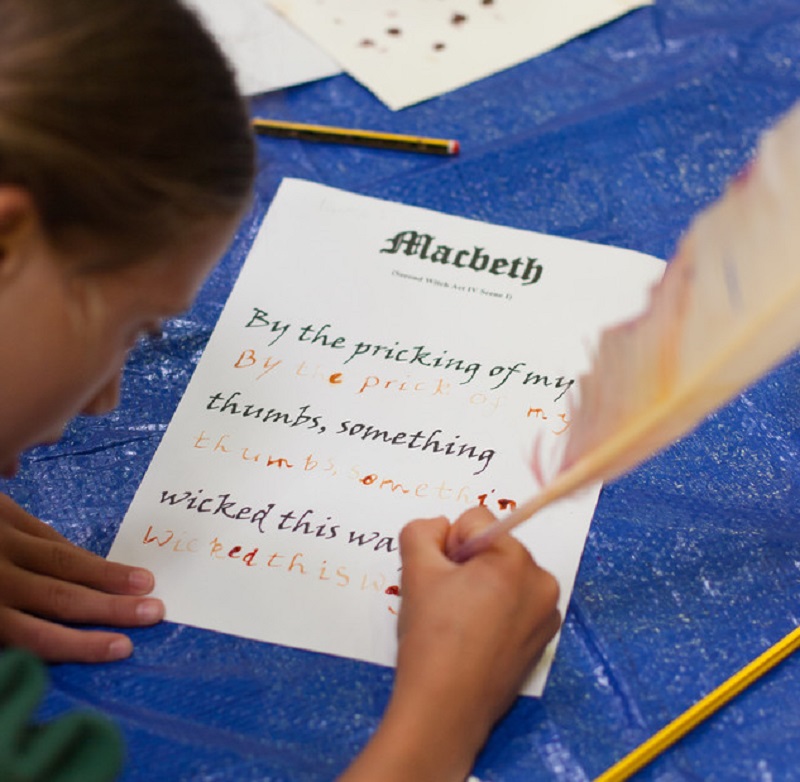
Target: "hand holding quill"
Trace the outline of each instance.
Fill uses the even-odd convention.
[[[624,474],[698,425],[704,418],[766,372],[800,345],[800,108],[796,108],[762,138],[754,163],[730,185],[723,197],[695,219],[660,282],[652,290],[648,307],[639,317],[603,332],[590,371],[579,380],[579,398],[560,465],[553,479],[545,480],[538,451],[533,457],[533,470],[542,487],[540,492],[488,530],[449,553],[455,561],[465,561],[486,548],[494,540],[551,503],[592,482],[609,480]]]

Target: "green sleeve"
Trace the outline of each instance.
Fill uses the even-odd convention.
[[[121,771],[124,752],[121,734],[114,724],[104,717],[86,712],[71,712],[43,724],[33,724],[32,717],[48,686],[45,665],[29,653],[15,649],[0,653],[0,778],[5,782],[112,782]]]

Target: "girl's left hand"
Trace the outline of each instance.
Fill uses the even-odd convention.
[[[93,662],[112,661],[130,656],[133,646],[127,635],[100,630],[84,630],[66,626],[62,623],[95,624],[129,627],[155,624],[164,618],[164,608],[161,600],[145,597],[154,587],[154,577],[149,571],[108,561],[71,543],[46,524],[25,511],[7,496],[0,494],[0,644],[28,649],[48,661]]]

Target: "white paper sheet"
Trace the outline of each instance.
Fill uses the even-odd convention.
[[[393,109],[399,109],[447,92],[531,58],[641,6],[650,4],[652,0],[573,0],[555,4],[546,0],[328,0],[268,0],[271,4],[331,55],[353,76]]]
[[[540,437],[545,453],[555,453],[569,425],[569,402],[574,378],[588,366],[588,352],[602,327],[638,312],[665,264],[639,253],[497,226],[356,195],[299,180],[283,181],[205,352],[122,525],[110,555],[115,560],[152,568],[170,620],[283,644],[390,665],[394,664],[397,598],[386,590],[399,583],[398,531],[411,518],[444,514],[452,518],[482,500],[497,514],[536,491],[527,463],[534,437]],[[560,579],[562,613],[566,609],[598,493],[597,486],[548,509],[516,532],[538,561]],[[555,647],[553,643],[525,689],[528,694],[541,694]]]
[[[341,72],[341,67],[327,54],[268,6],[264,0],[185,0],[186,4],[195,10],[212,33],[235,69],[240,91],[246,95],[257,94],[319,79]]]

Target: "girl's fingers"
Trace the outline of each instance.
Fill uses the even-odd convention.
[[[47,661],[96,663],[124,659],[132,653],[133,645],[129,638],[122,634],[103,631],[79,630],[52,623],[43,619],[2,607],[0,611],[0,640],[4,645],[15,646],[29,650]]]
[[[70,543],[27,536],[13,540],[8,540],[5,553],[19,568],[117,595],[143,595],[149,593],[154,585],[153,575],[147,570],[109,561],[97,555],[79,548]]]
[[[3,535],[2,552],[5,558],[12,560],[21,568],[81,584],[115,594],[142,595],[149,593],[154,585],[154,578],[148,570],[110,562],[71,543],[51,527],[25,511],[5,495],[0,494],[0,525],[7,525]]]
[[[479,533],[495,521],[495,517],[482,505],[466,511],[452,526],[444,516],[431,519],[419,519],[406,524],[402,530],[399,538],[401,558],[404,563],[411,565],[422,557],[431,564],[442,558],[438,555],[457,549],[462,542]]]
[[[477,535],[497,521],[495,517],[485,506],[476,506],[463,513],[453,524],[448,535],[446,546],[447,552],[452,552],[458,549],[464,542]]]
[[[19,646],[30,650],[48,660],[92,662],[110,661],[127,657],[132,651],[131,640],[115,632],[81,630],[54,624],[60,622],[111,625],[130,627],[154,624],[164,618],[164,605],[159,599],[141,597],[151,591],[154,585],[153,575],[147,570],[109,562],[72,544],[47,525],[26,512],[6,496],[0,495],[0,643]]]
[[[414,520],[406,524],[401,531],[399,539],[401,559],[405,565],[428,562],[432,563],[440,560],[450,528],[449,522],[444,516],[434,518]]]
[[[3,573],[0,577],[0,585],[6,606],[38,616],[61,621],[88,624],[106,624],[125,627],[130,627],[154,624],[164,618],[164,607],[162,601],[154,598],[114,595],[45,575],[13,571]]]

